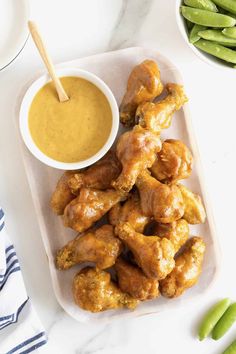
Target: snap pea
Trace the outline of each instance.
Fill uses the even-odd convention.
[[[236,39],[229,38],[224,35],[221,30],[213,30],[209,29],[211,30],[207,30],[199,31],[198,33],[199,37],[203,38],[204,39],[216,42],[219,42],[224,45],[236,44]]]
[[[220,339],[230,328],[236,320],[236,303],[231,304],[226,311],[217,323],[212,332],[212,338],[216,340]]]
[[[198,32],[203,31],[207,28],[204,26],[199,25],[195,24],[191,30],[190,32],[189,39],[190,43],[194,43],[200,39],[200,35],[199,37]]]
[[[226,14],[230,16],[231,16],[231,13],[230,13],[226,10],[218,6],[218,12],[222,14]]]
[[[220,44],[218,44],[214,42],[202,39],[201,39],[194,43],[195,46],[203,51],[216,57],[226,61],[227,62],[236,64],[236,51],[233,50],[225,47]]]
[[[224,35],[230,38],[236,39],[236,27],[231,27],[233,28],[226,28],[222,30],[224,31],[222,31]]]
[[[230,299],[226,298],[218,302],[207,312],[200,325],[198,333],[199,338],[201,341],[208,336],[211,332],[215,325],[230,305]]]
[[[229,347],[227,347],[225,351],[224,350],[223,354],[236,354],[236,340],[232,342]]]
[[[194,24],[186,19],[185,18],[186,26],[188,31],[191,31],[192,27],[193,29]]]
[[[231,17],[236,19],[236,14],[231,13],[226,11],[224,12],[222,12],[220,9],[219,11],[220,13],[224,13],[225,14],[229,16],[231,16]]]
[[[231,48],[235,48],[236,46],[236,44],[229,44],[218,42],[216,42],[214,43],[219,44],[226,47]]]
[[[236,14],[236,1],[234,0],[214,0],[214,2],[217,6],[218,5],[224,9],[235,14]]]
[[[204,10],[194,8],[185,6],[181,6],[181,10],[183,17],[192,22],[196,24],[197,24],[210,27],[231,27],[235,25],[236,24],[236,20],[229,16]]]
[[[184,0],[184,4],[194,8],[203,9],[209,11],[218,12],[218,10],[215,4],[210,0]]]
[[[226,10],[218,6],[218,11],[219,13],[224,14],[230,16],[234,18],[236,18],[236,14],[233,14],[233,13]]]

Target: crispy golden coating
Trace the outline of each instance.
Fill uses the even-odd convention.
[[[160,77],[160,73],[159,69],[157,65],[154,61],[150,60],[145,60],[140,64],[134,67],[128,79],[127,89],[120,106],[120,120],[125,126],[129,127],[134,125],[135,113],[137,108],[140,103],[152,100],[156,97],[160,95],[163,90],[163,86]]]
[[[85,234],[79,235],[58,251],[56,258],[56,264],[57,268],[61,270],[65,270],[70,268],[75,265],[85,262],[94,262],[97,268],[101,269],[105,269],[110,267],[114,265],[117,258],[122,250],[122,244],[120,240],[115,236],[113,230],[113,226],[109,225],[104,225],[96,230],[87,231]]]
[[[119,224],[121,222],[129,222],[134,229],[138,232],[143,232],[145,227],[151,220],[151,218],[147,216],[145,216],[141,208],[140,201],[140,199],[137,192],[131,194],[128,200],[122,205],[120,204],[122,203],[117,203],[109,212],[109,223],[115,226]]]
[[[126,307],[130,309],[134,309],[138,305],[138,301],[127,294],[122,292],[111,279],[110,273],[100,270],[96,270],[95,268],[87,267],[79,272],[74,278],[73,283],[73,294],[75,302],[78,305],[83,309],[92,312],[98,312],[112,309],[116,309]]]
[[[119,287],[123,292],[127,293],[136,299],[142,301],[155,298],[159,296],[159,283],[157,279],[153,279],[147,278],[140,268],[136,267],[137,266],[132,265],[121,258],[118,258],[115,265],[115,269],[117,274]]]
[[[177,184],[180,190],[183,197],[185,208],[184,214],[183,217],[189,224],[197,224],[204,223],[206,218],[206,215],[204,207],[200,196],[194,193],[185,186],[181,184]]]
[[[111,188],[111,182],[118,177],[121,171],[121,166],[119,161],[116,156],[115,152],[110,150],[104,157],[86,170],[79,173],[75,173],[69,178],[68,183],[69,187],[73,193],[77,195],[79,191],[82,187],[92,188],[104,190],[105,189]]]
[[[169,139],[162,142],[160,136],[162,130],[170,127],[173,115],[188,101],[183,86],[173,83],[166,84],[164,96],[157,98],[163,91],[159,68],[153,60],[146,60],[133,68],[128,79],[126,91],[120,106],[120,122],[131,129],[120,135],[114,151],[110,151],[100,160],[86,169],[65,172],[58,182],[51,199],[51,208],[56,214],[61,215],[65,226],[77,231],[79,235],[59,250],[56,256],[57,269],[64,270],[85,262],[93,262],[95,267],[85,267],[73,279],[73,292],[75,303],[85,310],[95,312],[123,308],[134,309],[139,302],[156,298],[161,294],[170,298],[179,296],[188,288],[196,283],[200,275],[205,248],[202,238],[198,237],[189,238],[189,224],[199,224],[205,221],[206,215],[201,198],[178,182],[189,177],[192,171],[193,157],[187,146],[181,140]],[[110,274],[104,270],[112,267],[117,276],[113,282]],[[107,224],[103,226],[105,219]]]
[[[173,269],[175,264],[174,257],[175,252],[174,247],[168,239],[155,236],[145,236],[142,234],[135,231],[129,223],[121,223],[115,228],[115,232],[118,236],[127,246],[133,254],[136,262],[140,267],[148,278],[152,278],[160,280],[165,278]]]
[[[63,217],[64,225],[73,229],[78,232],[82,232],[86,230],[90,227],[110,210],[115,204],[124,199],[124,194],[112,189],[101,191],[96,189],[88,188],[81,188],[80,192],[78,197],[70,202],[65,209]]]
[[[173,184],[169,185],[163,184],[155,179],[154,177],[150,176],[148,172],[144,170],[138,177],[136,181],[136,185],[139,190],[141,202],[141,207],[145,215],[149,216],[153,216],[157,222],[166,223],[170,223],[181,218],[184,213],[184,206],[182,194],[177,186]]]
[[[171,83],[167,83],[166,88],[168,94],[166,98],[156,103],[152,102],[147,102],[141,103],[138,107],[136,112],[136,116],[135,120],[143,127],[149,130],[151,130],[157,133],[161,133],[161,130],[169,128],[171,124],[173,114],[183,106],[188,100],[185,94],[183,86],[177,84]]]
[[[76,197],[71,191],[68,185],[68,181],[70,178],[75,172],[76,171],[66,171],[61,177],[58,182],[56,186],[56,188],[52,195],[50,203],[52,209],[54,213],[58,215],[62,215],[67,204],[68,204]]]
[[[200,275],[202,270],[202,266],[205,250],[205,243],[201,237],[194,237],[189,239],[183,252],[183,253],[176,257],[176,264],[174,269],[165,279],[160,282],[160,290],[162,295],[169,298],[172,298],[180,296],[186,290],[196,284]]]
[[[178,220],[168,224],[164,224],[158,223],[155,225],[153,230],[153,234],[158,236],[160,237],[164,237],[171,241],[175,249],[175,253],[177,253],[181,247],[185,244],[189,236],[189,226],[186,220],[182,219],[181,219],[179,220]]]
[[[157,158],[156,160],[151,168],[152,175],[158,180],[164,182],[172,182],[183,179],[187,178],[191,175],[193,159],[192,155],[190,151],[184,143],[179,140],[169,139],[164,141],[161,151],[157,154]]]
[[[152,166],[156,158],[156,154],[161,150],[161,141],[158,135],[150,131],[146,130],[141,127],[137,125],[130,131],[126,132],[120,136],[116,148],[116,153],[118,158],[122,165],[122,171],[117,180],[116,180],[111,184],[115,189],[128,192],[133,186],[137,178],[141,171]]]

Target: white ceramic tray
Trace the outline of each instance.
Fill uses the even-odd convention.
[[[124,310],[103,312],[98,314],[92,314],[81,309],[74,304],[72,296],[71,287],[73,277],[81,267],[76,266],[67,271],[57,271],[54,264],[55,252],[70,240],[76,236],[76,232],[69,229],[64,228],[59,217],[55,216],[50,209],[49,204],[51,194],[62,171],[51,168],[44,165],[31,155],[22,142],[22,152],[29,183],[33,198],[43,241],[47,255],[54,289],[58,301],[67,313],[80,322],[101,321],[108,321],[118,318],[134,317],[158,312],[180,306],[188,300],[193,302],[196,297],[208,289],[216,275],[219,265],[219,249],[211,210],[204,186],[200,162],[189,113],[188,104],[174,116],[172,126],[167,130],[163,131],[162,138],[177,138],[183,140],[192,150],[194,157],[194,169],[191,177],[186,183],[193,191],[200,194],[203,198],[207,213],[207,220],[205,224],[197,226],[191,226],[192,235],[203,235],[207,248],[203,269],[203,272],[197,285],[188,291],[180,298],[169,300],[162,297],[140,304],[135,311]],[[136,47],[79,59],[59,65],[59,67],[76,67],[88,70],[94,73],[104,80],[111,89],[119,104],[124,93],[129,73],[134,66],[147,58],[154,59],[160,67],[163,83],[172,82],[181,83],[182,79],[173,64],[159,53],[154,50]]]

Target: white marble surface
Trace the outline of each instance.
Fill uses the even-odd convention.
[[[20,89],[22,82],[43,66],[30,39],[18,60],[5,71],[0,73],[0,118],[1,122],[0,137],[0,201],[7,215],[7,227],[15,244],[21,264],[27,288],[49,336],[49,343],[42,349],[42,353],[59,354],[82,354],[97,353],[101,354],[130,353],[170,354],[175,351],[185,354],[218,354],[236,336],[234,329],[218,343],[210,340],[200,343],[196,338],[196,325],[200,316],[211,303],[224,296],[229,296],[236,300],[234,271],[236,266],[235,247],[235,211],[236,187],[235,154],[236,150],[235,127],[235,87],[236,73],[219,71],[199,61],[185,44],[178,31],[175,19],[175,0],[40,0],[31,0],[31,16],[39,25],[55,62],[59,62],[87,55],[135,45],[147,45],[158,49],[178,66],[183,76],[187,92],[190,98],[190,106],[206,179],[206,184],[211,196],[222,252],[221,272],[213,288],[196,302],[175,311],[104,325],[95,324],[87,325],[75,322],[59,306],[53,293],[45,254],[20,153],[13,120],[16,96]]]

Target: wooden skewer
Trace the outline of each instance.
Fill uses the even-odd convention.
[[[31,21],[28,21],[28,26],[32,37],[36,46],[37,47],[41,57],[43,60],[50,76],[55,86],[59,99],[60,102],[64,102],[68,100],[69,100],[69,98],[66,93],[63,87],[59,78],[57,77],[54,66],[48,53],[35,23]]]

